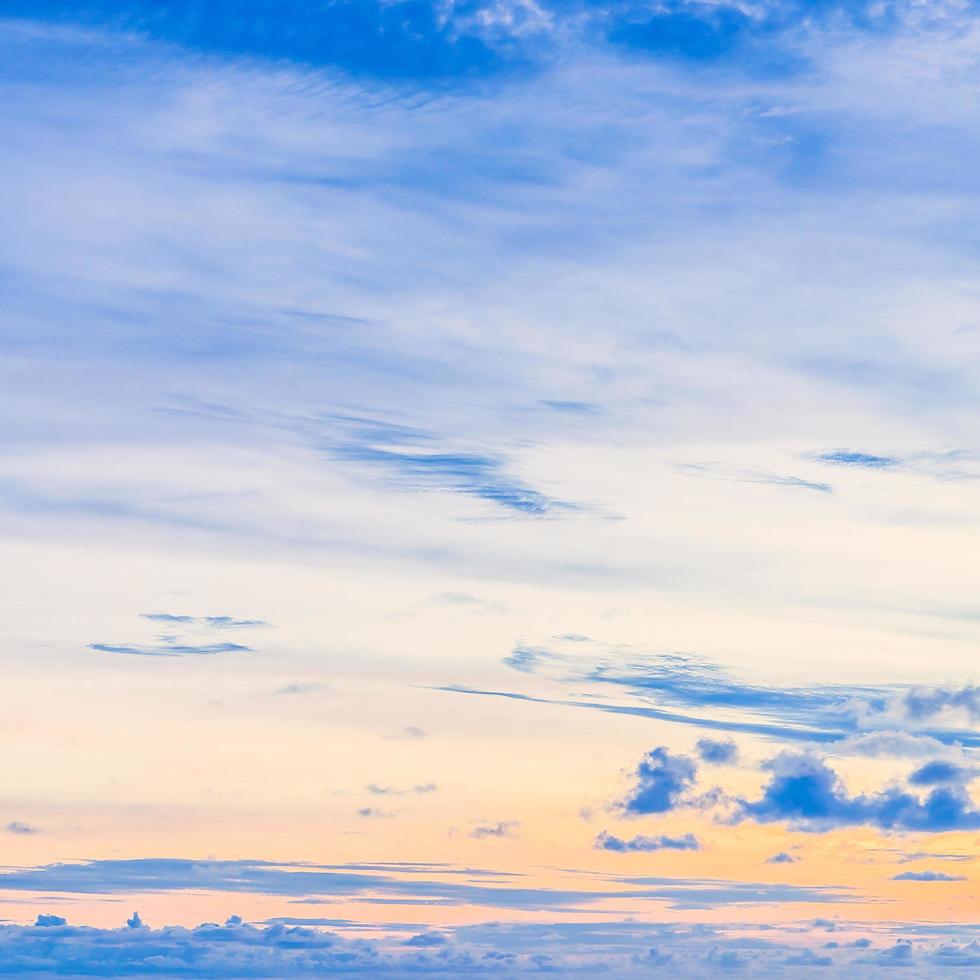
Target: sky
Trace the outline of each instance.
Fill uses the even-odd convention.
[[[0,977],[569,976],[943,976],[980,967],[980,599],[980,237],[980,8],[971,0],[128,0],[6,0],[0,6],[0,418],[0,609]]]

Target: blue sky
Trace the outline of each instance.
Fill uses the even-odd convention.
[[[826,972],[872,977],[898,964],[924,976],[975,963],[978,720],[976,567],[980,313],[976,286],[978,18],[974,3],[368,0],[14,3],[0,10],[0,199],[5,217],[0,243],[0,531],[4,542],[5,793],[0,801],[0,974],[146,976],[593,972],[613,975]]]

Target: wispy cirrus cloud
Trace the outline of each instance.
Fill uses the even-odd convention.
[[[897,684],[889,686],[826,684],[786,687],[746,683],[712,660],[686,653],[636,654],[621,648],[614,651],[592,646],[587,656],[520,643],[500,662],[523,673],[539,673],[581,689],[584,684],[623,690],[639,703],[618,705],[604,700],[543,698],[503,691],[481,691],[457,685],[441,688],[447,691],[509,698],[532,703],[551,703],[597,711],[654,718],[716,731],[761,735],[789,741],[836,742],[858,755],[933,755],[944,746],[980,747],[980,735],[975,724],[980,715],[979,690],[970,684],[957,687]],[[725,754],[724,744],[706,739],[704,751]],[[719,710],[737,713],[723,718],[711,714]],[[693,714],[677,712],[674,707],[683,707]]]
[[[897,455],[887,455],[847,449],[839,449],[809,455],[807,459],[820,463],[855,470],[880,471],[890,473],[926,476],[941,480],[954,481],[980,479],[980,455],[975,451],[954,450],[946,451],[913,451]]]
[[[268,627],[269,623],[259,620],[245,620],[223,615],[198,617],[163,613],[142,613],[141,618],[155,624],[171,628],[169,632],[158,635],[154,643],[89,643],[88,648],[99,652],[146,657],[179,657],[212,656],[220,654],[252,652],[252,647],[232,641],[202,641],[196,638],[212,633],[219,633]]]
[[[198,617],[186,615],[163,613],[140,613],[141,618],[160,624],[183,627],[222,630],[230,630],[251,629],[265,627],[270,625],[262,620],[246,619],[238,619],[227,615]]]
[[[936,882],[946,882],[963,881],[967,880],[965,876],[955,875],[951,875],[941,872],[927,870],[925,871],[910,871],[901,873],[892,877],[892,880],[897,881]]]
[[[0,871],[0,890],[86,895],[107,895],[206,891],[280,896],[297,899],[322,899],[357,896],[360,901],[394,904],[422,899],[452,905],[470,905],[489,908],[540,909],[590,906],[611,898],[662,902],[676,908],[702,908],[794,902],[823,904],[840,900],[849,890],[834,886],[801,886],[700,878],[608,876],[601,889],[572,873],[567,874],[568,887],[541,887],[532,885],[525,876],[424,864],[393,863],[370,865],[315,865],[307,863],[231,860],[155,859],[99,860]],[[507,885],[480,883],[480,877],[509,878]]]
[[[88,645],[89,649],[101,652],[136,656],[155,657],[210,656],[220,654],[250,652],[252,648],[244,645],[230,642],[205,644],[185,644],[174,641],[155,644],[119,644],[93,643]]]
[[[830,494],[834,491],[832,485],[791,475],[782,475],[758,469],[733,467],[717,463],[678,463],[676,469],[685,475],[767,486],[804,489]]]

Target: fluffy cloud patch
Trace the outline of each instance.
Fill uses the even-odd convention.
[[[980,813],[962,786],[937,786],[923,798],[897,787],[890,787],[877,794],[851,796],[836,773],[819,757],[811,753],[784,752],[766,765],[772,775],[759,800],[739,800],[735,819],[752,819],[762,823],[786,821],[805,830],[822,830],[851,825],[871,825],[885,830],[928,831],[974,830],[980,828]]]
[[[694,783],[697,771],[696,765],[687,756],[671,755],[666,747],[658,747],[649,752],[640,762],[635,771],[636,785],[619,804],[626,814],[634,816],[669,812],[677,805],[683,795]]]

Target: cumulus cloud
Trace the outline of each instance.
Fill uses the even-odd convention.
[[[971,830],[980,828],[980,815],[966,791],[959,785],[935,787],[923,799],[894,785],[875,794],[853,796],[849,794],[840,778],[820,757],[808,752],[784,752],[765,765],[772,775],[759,800],[739,800],[734,819],[752,819],[762,823],[785,821],[805,830],[822,830],[851,825],[869,825],[888,830],[929,831]]]
[[[682,796],[694,783],[697,771],[696,765],[687,756],[671,755],[666,747],[657,747],[645,755],[634,772],[636,783],[634,787],[620,803],[623,813],[634,816],[668,812],[677,806]]]
[[[444,934],[437,932],[416,933],[404,942],[406,946],[421,948],[430,948],[442,946],[446,944],[448,940]]]
[[[912,942],[901,939],[896,941],[894,945],[878,952],[868,962],[885,966],[912,966],[914,958]]]
[[[34,926],[0,925],[0,966],[6,974],[29,976],[196,977],[241,978],[351,976],[406,978],[416,976],[617,976],[645,975],[651,969],[679,977],[703,978],[740,970],[757,976],[784,976],[786,967],[835,968],[835,974],[858,978],[877,976],[876,966],[914,966],[916,976],[940,977],[948,966],[974,966],[980,959],[977,941],[920,928],[916,945],[895,935],[902,923],[862,927],[880,930],[874,941],[885,944],[876,952],[871,938],[822,943],[817,928],[734,922],[728,925],[600,920],[477,923],[472,925],[413,928],[407,924],[389,923],[382,928],[349,920],[283,920],[254,925],[233,914],[222,924],[208,922],[192,928],[177,926],[150,928],[140,923],[116,929],[69,925],[63,917],[40,915]],[[855,924],[839,923],[839,928],[855,930]]]
[[[51,927],[59,927],[67,924],[67,920],[63,917],[53,914],[41,913],[37,915],[35,925],[40,928]]]

